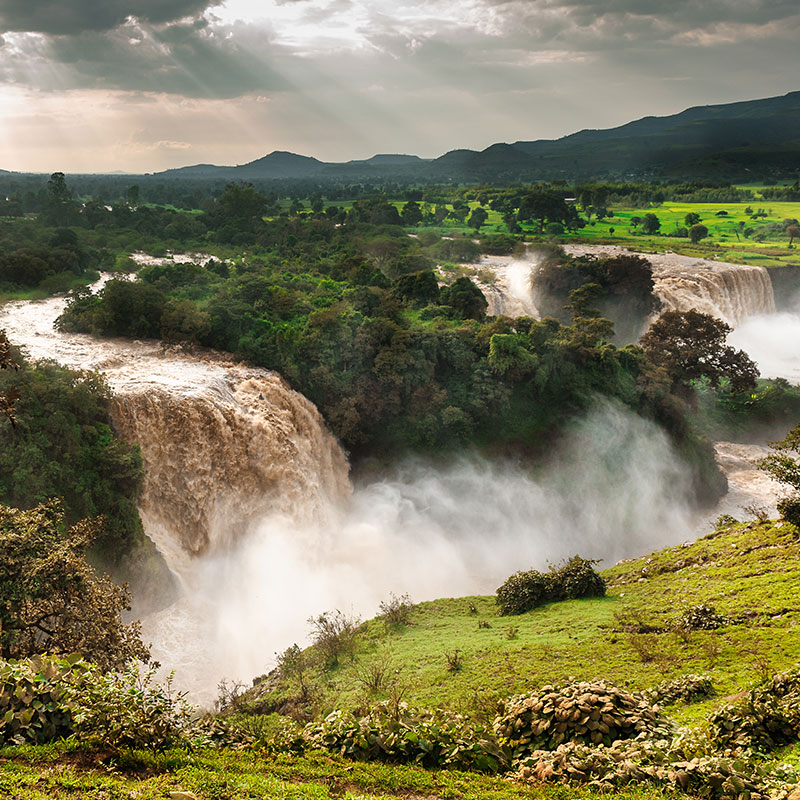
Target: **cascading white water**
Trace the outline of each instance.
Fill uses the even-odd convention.
[[[512,317],[526,316],[538,319],[541,315],[536,305],[531,286],[532,274],[536,266],[535,260],[519,259],[505,256],[483,256],[480,264],[475,266],[476,273],[474,279],[488,301],[487,315],[492,316],[506,315]],[[491,280],[486,280],[486,273],[491,273]]]
[[[512,571],[533,566],[538,568],[576,553],[610,562],[690,538],[698,532],[688,504],[689,488],[685,470],[660,430],[617,405],[601,404],[575,425],[538,479],[513,463],[467,458],[445,467],[408,461],[383,480],[350,487],[346,459],[312,404],[288,388],[276,374],[240,365],[216,353],[188,353],[156,343],[98,339],[55,332],[51,325],[64,306],[63,298],[34,303],[10,303],[0,310],[0,327],[33,358],[51,358],[74,368],[104,370],[115,395],[112,411],[116,429],[141,445],[147,473],[140,504],[144,526],[180,579],[183,595],[176,604],[142,621],[155,655],[199,701],[210,701],[221,676],[248,679],[272,666],[274,653],[305,637],[307,617],[336,608],[371,616],[390,592],[409,592],[414,600],[491,591]]]
[[[775,304],[772,283],[766,269],[758,266],[737,264],[700,259],[673,253],[639,254],[650,262],[653,269],[654,293],[662,303],[662,310],[688,311],[692,309],[717,317],[735,328],[749,317],[775,313]],[[567,245],[564,249],[571,255],[608,255],[631,254],[629,250],[616,246]]]

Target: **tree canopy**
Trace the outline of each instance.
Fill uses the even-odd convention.
[[[691,381],[706,378],[715,388],[725,378],[734,392],[742,392],[753,388],[759,374],[757,366],[744,351],[737,350],[725,344],[726,338],[732,329],[728,324],[710,315],[701,313],[693,309],[687,312],[669,311],[663,313],[642,338],[641,342],[646,358],[653,364],[664,369],[672,381],[674,390],[687,390]]]
[[[106,669],[117,668],[134,659],[147,660],[150,654],[141,641],[139,623],[123,624],[122,613],[130,609],[128,587],[114,585],[107,576],[99,577],[85,559],[85,551],[102,526],[102,520],[83,520],[70,527],[65,524],[64,510],[59,501],[51,501],[26,511],[0,506],[0,654],[4,658],[22,658],[45,652],[60,654],[79,653]]]

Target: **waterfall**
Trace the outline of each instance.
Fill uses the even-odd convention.
[[[413,600],[491,592],[517,569],[539,568],[575,554],[612,561],[682,541],[701,533],[689,505],[689,476],[661,429],[620,406],[601,402],[571,426],[536,480],[519,464],[467,455],[446,465],[405,461],[377,480],[350,487],[346,458],[314,406],[272,372],[239,364],[222,354],[143,342],[58,333],[51,325],[64,308],[63,297],[39,302],[14,302],[0,308],[0,327],[34,359],[50,358],[72,368],[103,371],[113,392],[111,411],[116,431],[140,445],[147,473],[138,503],[146,533],[152,538],[181,582],[182,596],[175,604],[142,620],[146,641],[153,642],[153,654],[199,702],[210,703],[221,677],[247,680],[273,666],[275,652],[305,638],[308,617],[334,608],[371,617],[390,593],[409,593]],[[530,262],[516,276],[527,282]],[[509,259],[506,280],[514,280]],[[749,479],[743,474],[742,498]]]
[[[687,311],[693,309],[719,318],[735,328],[750,317],[775,313],[775,302],[772,284],[768,271],[764,267],[713,261],[666,252],[657,254],[637,253],[650,262],[653,270],[654,292],[662,304],[662,310]],[[613,256],[632,253],[625,248],[611,245],[568,245],[563,248],[570,255]]]
[[[157,546],[172,571],[184,581],[195,556],[227,548],[231,536],[265,514],[286,514],[304,522],[323,519],[331,505],[345,500],[350,494],[347,459],[314,405],[272,371],[236,364],[232,358],[212,351],[190,350],[153,341],[146,342],[59,334],[52,325],[66,305],[63,297],[37,302],[11,302],[0,310],[0,323],[13,343],[23,345],[30,359],[52,359],[72,369],[90,369],[103,372],[112,391],[111,416],[118,435],[140,445],[145,471],[139,504],[145,531]]]
[[[488,301],[487,314],[491,316],[505,315],[510,317],[529,316],[537,319],[541,316],[535,302],[531,286],[531,277],[536,265],[534,261],[501,256],[483,256],[473,278]]]

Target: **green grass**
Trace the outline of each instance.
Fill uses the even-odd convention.
[[[384,799],[424,800],[431,798],[474,800],[572,800],[591,800],[605,796],[595,791],[564,786],[533,787],[520,785],[506,779],[448,770],[427,770],[420,767],[351,762],[326,753],[313,753],[303,756],[236,751],[171,752],[161,756],[133,750],[116,756],[79,750],[64,742],[52,746],[0,748],[0,796],[9,800],[72,800],[76,798],[162,800],[177,791],[191,792],[201,800],[246,800],[273,798],[277,800]],[[655,800],[669,796],[649,786],[633,787],[614,795],[623,800]]]
[[[361,709],[376,701],[399,695],[410,704],[430,708],[446,708],[490,721],[500,699],[554,682],[601,678],[639,691],[686,673],[704,673],[713,677],[718,696],[698,705],[673,709],[679,722],[699,719],[724,697],[737,693],[770,674],[796,666],[800,658],[800,604],[796,588],[800,579],[800,545],[793,527],[753,523],[716,531],[690,545],[670,548],[648,557],[626,562],[604,571],[610,587],[606,598],[569,601],[547,605],[521,616],[499,617],[493,596],[444,599],[418,604],[412,612],[410,625],[387,630],[380,620],[365,622],[355,659],[315,675],[319,714],[338,708]],[[672,626],[683,609],[701,603],[710,604],[733,621],[718,631],[700,631],[679,635]],[[386,675],[378,692],[367,688],[371,677],[381,669]],[[295,691],[291,685],[282,685],[266,698],[279,700]],[[454,672],[448,671],[448,655],[458,650],[462,668]],[[266,691],[257,687],[252,694],[264,698]],[[634,633],[636,627],[660,632]]]
[[[366,622],[361,631],[355,657],[330,670],[320,669],[314,678],[319,714],[336,707],[360,710],[384,698],[402,699],[415,705],[456,710],[487,721],[494,716],[498,701],[509,695],[573,679],[603,679],[641,690],[667,679],[691,672],[710,674],[718,691],[715,697],[696,704],[670,706],[665,711],[680,723],[701,726],[709,711],[775,671],[796,667],[800,657],[800,540],[794,527],[769,523],[740,523],[713,531],[693,544],[681,545],[611,567],[603,572],[609,583],[608,597],[550,604],[518,617],[498,617],[493,597],[464,597],[421,603],[411,611],[411,624],[388,629],[379,618]],[[302,756],[258,750],[176,750],[161,754],[138,751],[96,752],[68,741],[45,746],[0,748],[0,796],[20,800],[65,800],[69,798],[164,798],[174,791],[190,791],[202,800],[243,800],[251,798],[363,798],[533,800],[599,799],[595,790],[565,785],[523,786],[510,779],[449,770],[429,770],[414,766],[347,761],[329,753],[311,752]],[[685,607],[707,602],[730,619],[720,630],[677,634],[671,626]],[[613,795],[628,800],[648,800],[679,795],[640,784]],[[800,766],[800,743],[774,754],[777,760]],[[386,677],[379,692],[365,688],[372,669],[380,667]],[[449,671],[447,661],[458,650],[463,664],[458,671]],[[279,686],[272,699],[290,696],[293,686]],[[266,697],[263,683],[248,697]]]

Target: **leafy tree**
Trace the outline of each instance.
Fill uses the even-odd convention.
[[[700,224],[694,224],[689,230],[689,237],[692,243],[696,244],[702,239],[707,237],[709,232],[707,226]]]
[[[461,277],[448,287],[444,287],[440,293],[441,302],[454,308],[466,319],[473,319],[480,320],[485,316],[488,303],[485,297],[478,287],[468,277]]]
[[[517,219],[521,221],[537,220],[540,232],[544,232],[544,227],[547,222],[554,223],[562,223],[566,228],[571,229],[575,227],[579,216],[574,206],[566,202],[562,196],[556,192],[545,190],[538,190],[530,193],[523,198],[517,214]]]
[[[17,388],[12,386],[5,392],[0,395],[0,411],[10,422],[15,428],[17,424],[15,409],[15,405],[19,397],[19,392]],[[18,370],[19,366],[16,362],[11,352],[10,344],[4,331],[0,329],[0,369],[7,369]]]
[[[725,341],[732,328],[724,322],[709,315],[691,309],[687,312],[669,311],[662,314],[641,339],[645,356],[650,363],[665,370],[672,381],[674,392],[686,394],[691,381],[705,378],[715,387],[724,379],[729,381],[731,389],[736,393],[753,389],[759,373],[756,364],[743,352],[726,345]]]
[[[795,428],[790,429],[782,440],[769,443],[773,452],[757,462],[759,468],[769,474],[771,478],[790,487],[793,491],[791,495],[782,499],[778,504],[778,508],[783,518],[800,527],[800,423]]]
[[[478,232],[482,226],[483,226],[488,218],[488,214],[485,209],[478,205],[473,211],[468,220],[467,224]]]
[[[58,172],[52,174],[47,184],[44,218],[49,224],[63,227],[73,222],[77,212],[77,204],[73,201],[71,193],[66,183],[64,173]]]
[[[652,235],[656,233],[660,230],[660,221],[656,215],[652,213],[646,213],[641,221],[642,229],[645,234]]]
[[[690,212],[685,215],[684,222],[687,227],[690,227],[699,223],[701,219],[699,214],[695,212]]]
[[[788,246],[792,249],[794,239],[800,237],[800,226],[796,222],[787,226],[785,231],[789,238],[789,242]]]
[[[83,554],[103,523],[99,520],[84,520],[68,528],[65,523],[63,508],[56,500],[26,511],[0,506],[0,652],[3,658],[23,658],[43,652],[66,654],[78,652],[105,669],[119,668],[132,659],[148,660],[150,654],[141,641],[139,623],[123,624],[122,612],[130,610],[128,587],[114,585],[107,576],[98,577]]]
[[[403,224],[410,227],[414,227],[422,221],[423,215],[418,202],[414,201],[408,201],[405,205],[401,213]]]

